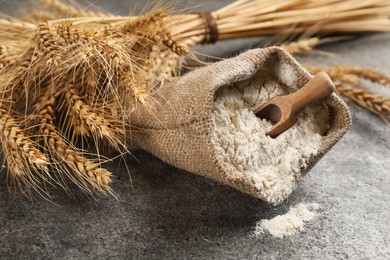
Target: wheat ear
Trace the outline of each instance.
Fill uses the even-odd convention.
[[[46,60],[47,65],[53,65],[55,66],[59,64],[64,53],[64,41],[56,34],[52,32],[50,27],[48,23],[45,22],[38,25],[37,31],[34,39],[37,44],[38,49],[41,51],[41,55],[47,57],[47,62]]]
[[[24,131],[17,125],[19,125],[9,111],[0,108],[0,143],[7,166],[9,174],[12,180],[17,182],[21,182],[25,184],[27,188],[33,187],[35,190],[37,186],[36,184],[41,180],[49,181],[47,177],[48,171],[49,159],[40,151],[32,140],[26,136]]]
[[[336,82],[345,84],[346,83],[356,86],[360,85],[360,80],[359,76],[355,75],[356,74],[346,73],[346,72],[339,69],[338,70],[338,66],[333,67],[315,66],[307,66],[306,68],[312,73],[326,72],[331,78],[332,80]]]
[[[65,94],[66,106],[67,108],[66,115],[69,119],[69,121],[73,126],[73,128],[76,132],[76,134],[90,136],[88,135],[93,135],[96,144],[100,140],[105,140],[113,147],[117,150],[120,150],[126,147],[122,140],[123,140],[125,132],[124,129],[120,128],[120,121],[116,120],[109,115],[108,114],[100,115],[100,113],[104,113],[104,110],[98,110],[85,103],[79,95],[75,86],[69,85]]]
[[[314,48],[315,47],[321,43],[321,39],[317,37],[311,37],[313,38],[302,39],[288,43],[282,44],[279,46],[287,52],[291,54],[295,54],[303,52],[307,52],[313,50]]]
[[[58,96],[52,95],[53,91],[48,91],[41,100],[36,107],[38,117],[35,119],[39,121],[39,127],[38,132],[41,137],[43,144],[47,147],[48,151],[53,158],[53,163],[56,163],[57,170],[64,172],[78,185],[86,192],[91,193],[89,185],[101,191],[104,191],[113,194],[113,193],[109,185],[112,181],[111,178],[112,174],[108,171],[100,167],[100,163],[95,163],[80,155],[77,149],[67,144],[67,143],[59,133],[53,122],[54,112],[54,106]],[[71,173],[66,169],[63,165],[70,169]]]
[[[375,71],[364,67],[360,67],[352,65],[339,65],[335,66],[336,71],[337,70],[341,72],[339,73],[351,74],[355,75],[361,78],[367,79],[375,83],[377,83],[383,86],[390,86],[390,77],[380,72]]]
[[[317,73],[321,71],[327,72],[331,78],[335,83],[337,91],[343,96],[349,99],[356,104],[377,114],[383,116],[390,116],[390,98],[383,96],[374,95],[368,90],[360,88],[361,82],[361,77],[367,78],[378,83],[380,81],[385,82],[386,76],[380,73],[368,69],[347,65],[339,65],[334,67],[311,66],[307,68],[313,73]]]
[[[338,92],[342,95],[346,97],[358,105],[371,111],[375,112],[380,115],[389,116],[390,114],[390,99],[382,96],[376,96],[370,93],[368,90],[356,88],[350,86],[338,84],[336,87]]]

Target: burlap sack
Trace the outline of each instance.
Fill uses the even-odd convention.
[[[281,49],[276,47],[269,48],[250,50],[234,58],[229,59],[195,70],[160,88],[151,97],[150,105],[142,107],[131,115],[131,123],[133,127],[131,135],[134,142],[144,149],[170,164],[190,172],[204,176],[231,186],[241,191],[274,204],[281,202],[288,194],[283,195],[283,197],[272,201],[262,195],[261,191],[257,189],[253,182],[247,179],[234,176],[220,164],[222,159],[216,153],[210,138],[213,130],[212,105],[215,93],[220,87],[230,83],[246,79],[255,74],[261,67],[266,66],[284,85],[296,89],[303,86],[312,76],[288,54]],[[303,168],[301,176],[294,176],[296,182],[313,167],[326,152],[343,136],[351,125],[351,118],[349,110],[345,104],[335,93],[323,101],[327,105],[329,112],[329,130],[323,138],[318,155],[310,159],[307,167]]]

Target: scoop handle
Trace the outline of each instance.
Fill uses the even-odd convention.
[[[295,92],[287,96],[292,105],[292,114],[297,113],[315,101],[323,99],[327,97],[335,91],[335,87],[332,81],[328,75],[324,72],[320,72],[314,76],[301,88]]]

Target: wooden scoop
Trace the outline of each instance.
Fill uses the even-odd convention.
[[[254,112],[259,118],[271,121],[274,125],[267,135],[273,138],[277,136],[292,126],[297,121],[298,113],[313,102],[327,97],[336,90],[331,80],[327,74],[323,72],[321,72],[312,77],[313,78],[301,88],[295,92],[288,95],[278,96],[271,99],[258,108]]]

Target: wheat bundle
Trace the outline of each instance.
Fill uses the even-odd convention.
[[[101,146],[111,147],[123,154],[127,152],[127,144],[131,137],[130,127],[131,121],[130,115],[140,106],[148,106],[149,94],[177,75],[182,66],[181,59],[191,54],[190,48],[196,44],[243,37],[264,36],[279,34],[296,34],[315,29],[319,33],[352,33],[390,31],[390,2],[381,0],[370,1],[338,0],[281,0],[275,1],[239,0],[214,12],[169,15],[165,8],[156,8],[145,15],[124,17],[84,10],[56,0],[41,0],[46,10],[40,9],[23,18],[4,17],[0,22],[0,112],[1,148],[9,176],[28,192],[32,188],[42,193],[45,183],[57,184],[66,188],[63,180],[66,175],[88,194],[95,190],[111,193],[112,174],[100,166],[106,159],[100,155]],[[97,148],[94,153],[88,151],[88,143]]]

